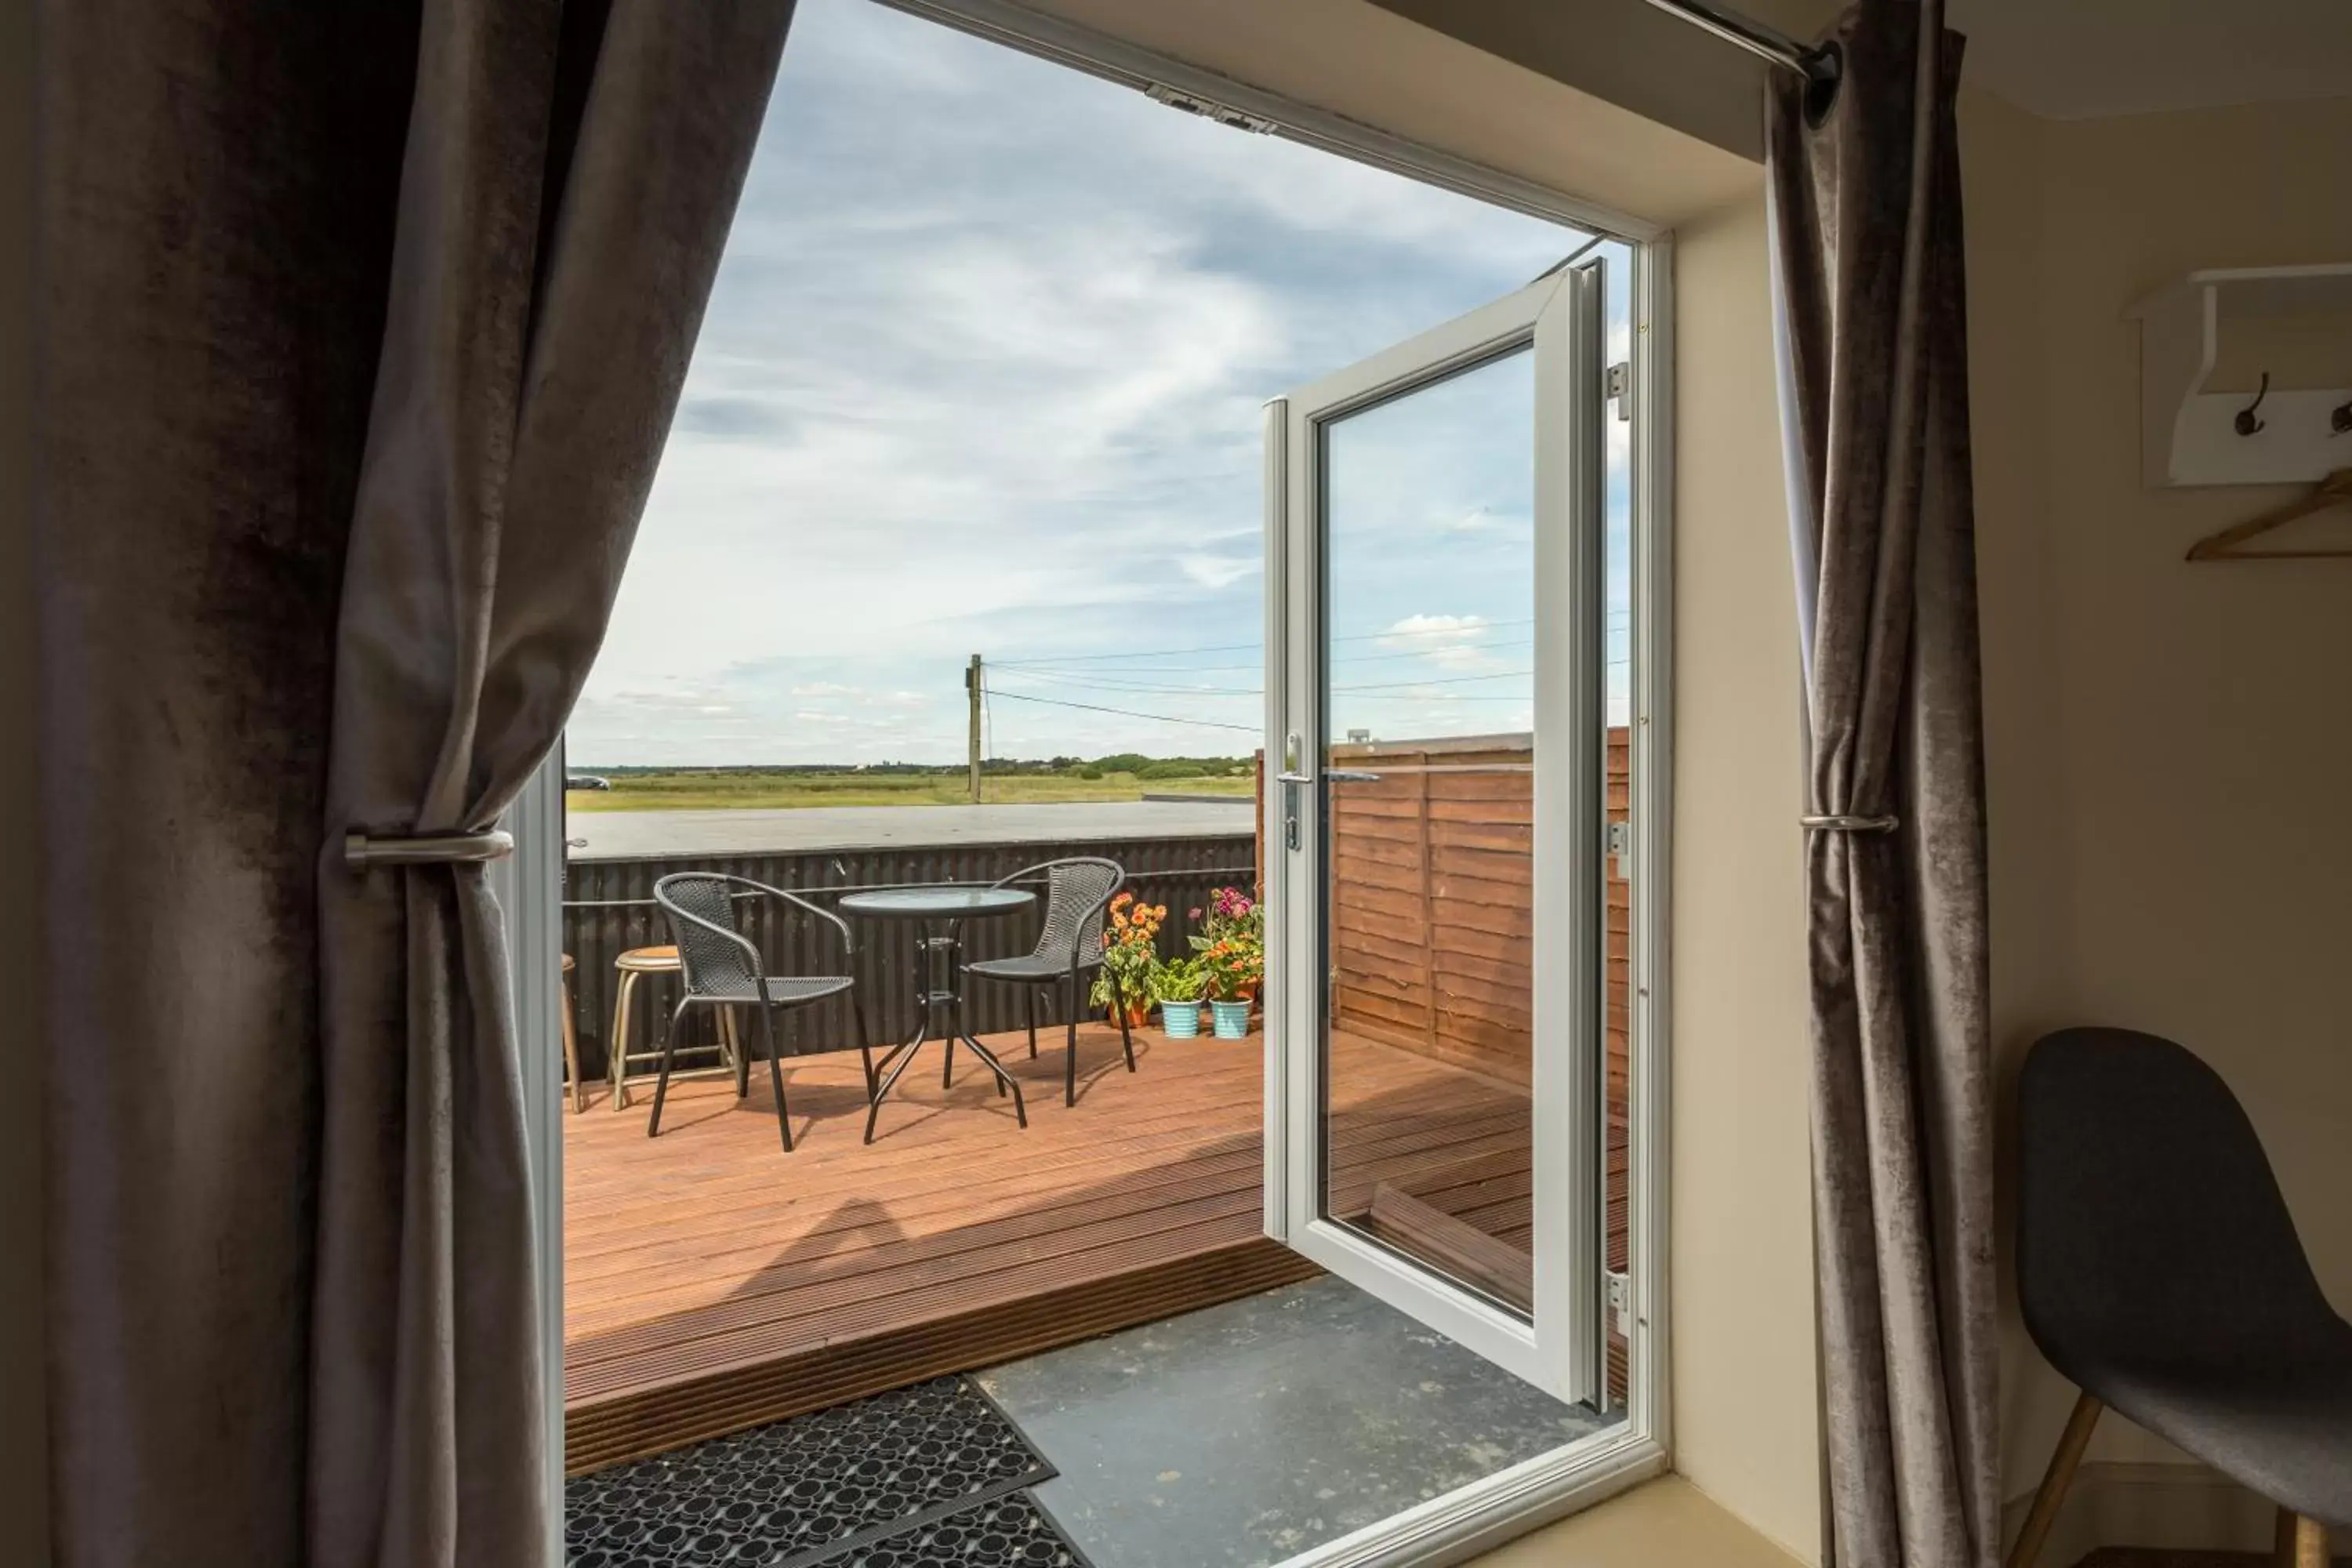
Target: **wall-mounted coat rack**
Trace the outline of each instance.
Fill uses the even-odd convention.
[[[2142,438],[2144,482],[2153,487],[2315,482],[2352,462],[2352,388],[2282,388],[2264,384],[2260,394],[2207,392],[2223,335],[2233,320],[2269,315],[2352,314],[2352,263],[2198,270],[2139,300],[2126,314],[2142,325]]]

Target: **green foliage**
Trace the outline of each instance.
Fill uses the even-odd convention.
[[[1143,903],[1131,893],[1120,892],[1108,906],[1103,955],[1088,996],[1095,1006],[1112,1006],[1114,997],[1126,1004],[1141,1005],[1151,1000],[1150,982],[1154,971],[1160,965],[1155,941],[1167,914],[1166,906]]]
[[[1117,753],[1096,759],[1095,766],[1107,773],[1139,773],[1156,760],[1136,753]]]
[[[1150,998],[1159,1003],[1195,1003],[1202,1000],[1208,984],[1208,978],[1198,958],[1178,958],[1155,964],[1148,978]]]
[[[1201,931],[1190,939],[1210,997],[1230,1002],[1255,997],[1264,980],[1265,951],[1263,906],[1238,888],[1217,888],[1205,909],[1191,911],[1201,923]]]

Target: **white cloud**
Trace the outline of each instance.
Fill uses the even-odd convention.
[[[1393,622],[1376,641],[1376,647],[1393,653],[1417,656],[1435,669],[1464,674],[1504,668],[1507,661],[1497,658],[1488,648],[1496,626],[1486,617],[1478,615],[1415,614]],[[1436,692],[1434,698],[1454,694]]]
[[[1185,576],[1192,581],[1212,590],[1223,590],[1263,571],[1262,562],[1255,558],[1241,558],[1200,552],[1190,552],[1178,557],[1177,564]]]
[[[803,0],[606,643],[572,728],[574,757],[602,762],[960,759],[964,742],[963,662],[1255,643],[1260,634],[1263,401],[1517,286],[1579,242],[1569,231],[1286,142],[1236,132],[1162,108],[1139,94],[860,0]],[[994,749],[1006,753],[1246,748],[1243,732],[1007,701],[990,714]],[[1251,702],[1192,696],[1098,702],[1218,722],[1251,718]],[[1433,485],[1416,525],[1427,540],[1475,511]],[[1433,660],[1475,658],[1467,640],[1442,645]]]

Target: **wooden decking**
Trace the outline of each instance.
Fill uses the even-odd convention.
[[[566,1467],[575,1472],[932,1376],[987,1364],[1307,1278],[1313,1268],[1261,1236],[1263,1041],[1166,1041],[1154,1029],[1137,1032],[1139,1072],[1122,1070],[1115,1030],[1082,1029],[1078,1104],[1063,1106],[1061,1033],[1049,1030],[1034,1062],[1017,1036],[992,1040],[1025,1087],[1031,1125],[1024,1131],[977,1064],[960,1057],[955,1088],[941,1090],[935,1045],[898,1087],[871,1147],[861,1143],[864,1095],[854,1054],[798,1059],[787,1073],[797,1150],[782,1153],[762,1070],[740,1104],[724,1079],[674,1084],[659,1139],[645,1137],[646,1095],[618,1113],[600,1098],[565,1122]],[[1334,1110],[1338,1213],[1369,1206],[1375,1184],[1391,1182],[1496,1235],[1525,1235],[1529,1133],[1525,1096],[1504,1085],[1382,1045],[1343,1037],[1334,1079],[1348,1097]]]

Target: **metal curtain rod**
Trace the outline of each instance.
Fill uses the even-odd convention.
[[[1841,62],[1837,51],[1828,47],[1808,46],[1769,26],[1706,0],[1649,0],[1650,4],[1769,62],[1800,73],[1810,82],[1824,88],[1835,84],[1841,73]]]

